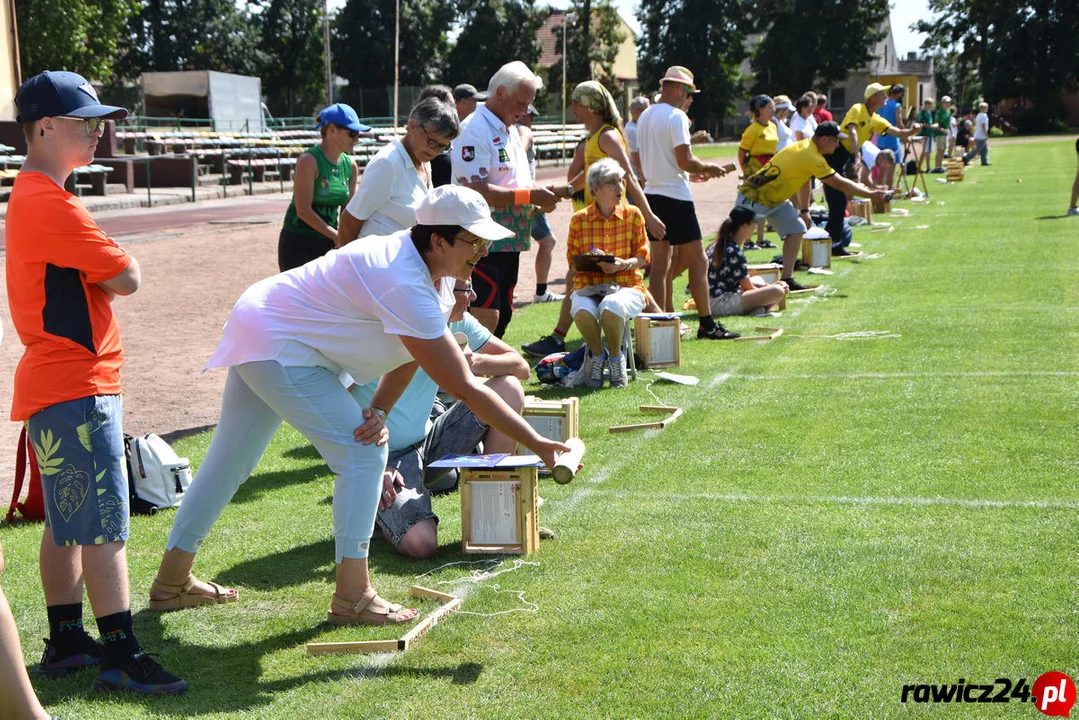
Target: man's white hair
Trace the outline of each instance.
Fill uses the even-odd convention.
[[[543,82],[523,61],[512,61],[502,66],[490,79],[488,89],[488,95],[494,96],[498,87],[504,87],[508,93],[512,94],[516,93],[522,83],[529,83],[536,91],[543,87]]]

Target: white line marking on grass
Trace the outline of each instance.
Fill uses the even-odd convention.
[[[832,373],[771,375],[731,374],[732,377],[751,380],[795,380],[876,379],[964,378],[1017,378],[1040,377],[1079,377],[1079,372],[1073,371],[973,371],[969,372],[886,373]]]
[[[708,389],[712,389],[725,382],[731,377],[736,375],[736,373],[727,372],[718,374],[711,379],[707,385]]]
[[[943,497],[930,498],[924,497],[862,497],[815,495],[764,495],[697,493],[680,494],[596,489],[593,494],[625,498],[641,498],[658,500],[732,502],[819,504],[867,505],[955,506],[977,508],[1015,508],[1079,510],[1079,502],[1069,501],[1019,501],[951,498]]]
[[[607,481],[610,475],[610,467],[599,468],[595,473],[588,473],[586,478],[574,491],[570,496],[551,505],[549,514],[553,519],[557,520],[559,516],[569,513],[582,501],[596,492],[596,487]]]

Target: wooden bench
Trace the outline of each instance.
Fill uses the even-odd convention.
[[[107,180],[111,168],[102,165],[93,164],[77,168],[72,172],[77,195],[92,194],[106,196]]]

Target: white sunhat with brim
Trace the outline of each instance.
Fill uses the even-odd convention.
[[[435,188],[429,192],[417,208],[416,215],[417,223],[428,226],[443,225],[456,225],[485,240],[494,241],[512,237],[515,233],[492,219],[487,201],[476,191],[465,187],[448,185]]]

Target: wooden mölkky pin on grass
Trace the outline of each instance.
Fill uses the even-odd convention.
[[[404,652],[411,648],[416,641],[447,616],[458,609],[462,602],[460,597],[415,585],[410,588],[410,596],[439,600],[444,603],[399,639],[367,641],[319,643],[307,643],[306,648],[309,655],[374,653],[385,652]]]
[[[767,332],[770,334],[755,336],[743,336],[735,339],[735,341],[771,341],[781,336],[784,331],[782,328],[776,328],[761,326],[757,326],[754,330]]]
[[[682,408],[673,406],[660,406],[642,405],[639,409],[643,412],[663,412],[670,413],[666,418],[660,421],[609,427],[609,433],[618,433],[646,429],[662,429],[674,422],[680,417],[683,412]]]

